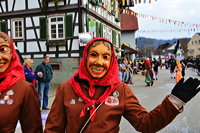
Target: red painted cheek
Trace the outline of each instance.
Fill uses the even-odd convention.
[[[94,63],[95,61],[89,61],[89,65],[95,64]]]
[[[108,67],[108,64],[103,64],[103,67]]]

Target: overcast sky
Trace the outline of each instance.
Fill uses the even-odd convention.
[[[154,20],[147,18],[138,17],[139,26],[139,30],[144,32],[138,32],[136,33],[136,37],[147,37],[163,39],[171,39],[176,38],[191,37],[196,33],[200,33],[200,0],[160,0],[154,1],[156,0],[151,0],[152,2],[149,4],[148,2],[144,4],[144,3],[137,4],[136,5],[130,9],[132,10],[139,13],[157,17],[160,18],[167,19],[165,20],[171,19],[171,20],[184,22],[189,24],[188,26],[181,26],[176,24],[164,23],[158,21],[161,19]],[[181,30],[185,29],[185,31],[175,32],[161,32],[161,30],[172,30],[175,29],[181,29]],[[194,28],[191,24],[198,24],[198,29],[197,27],[195,31],[189,31],[186,29],[194,29]],[[156,32],[152,32],[152,30],[156,30]],[[143,2],[145,0],[140,0]]]

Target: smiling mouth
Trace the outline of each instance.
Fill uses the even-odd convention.
[[[92,68],[92,71],[95,73],[102,73],[104,69],[98,69]]]
[[[0,63],[0,67],[4,67],[6,64],[7,63]]]

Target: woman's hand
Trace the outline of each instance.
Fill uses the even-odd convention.
[[[39,77],[42,77],[43,75],[43,73],[41,72],[39,72],[37,73]]]

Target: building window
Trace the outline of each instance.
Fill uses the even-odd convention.
[[[51,65],[53,73],[54,72],[61,72],[62,68],[61,70],[61,63],[55,62],[50,62],[52,63],[48,63]]]
[[[112,43],[112,31],[109,27],[108,29],[108,41],[109,39]]]
[[[194,50],[191,50],[191,55],[194,55]]]
[[[103,28],[103,37],[107,38],[107,26],[104,25]]]
[[[50,17],[49,20],[49,39],[52,40],[60,40],[65,38],[64,27],[64,16],[53,16],[55,17]]]
[[[119,47],[119,37],[118,36],[120,35],[116,34],[116,47],[120,48]]]
[[[11,28],[12,32],[13,39],[23,39],[24,34],[23,36],[24,26],[23,19],[18,19],[14,20],[11,20],[12,24],[12,30]]]

